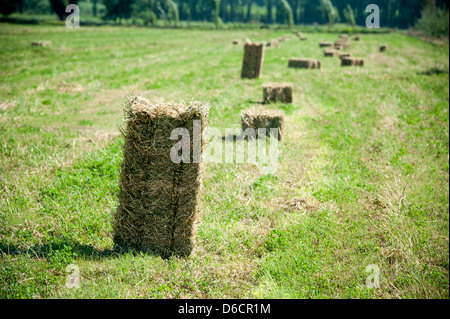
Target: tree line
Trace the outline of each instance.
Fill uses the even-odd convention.
[[[253,23],[297,25],[302,24],[331,24],[339,22],[355,25],[364,25],[368,13],[364,12],[367,6],[372,3],[379,5],[381,25],[387,27],[407,28],[414,25],[425,8],[448,8],[449,0],[83,0],[0,0],[0,13],[7,15],[16,11],[21,12],[29,12],[47,10],[55,13],[62,21],[66,16],[65,7],[69,4],[89,3],[93,16],[99,16],[105,20],[117,20],[134,18],[139,19],[150,25],[161,19],[174,24],[180,21],[201,21],[214,22],[218,26],[223,23]],[[98,7],[103,9],[99,12]]]

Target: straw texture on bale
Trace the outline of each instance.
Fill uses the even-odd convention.
[[[364,59],[360,58],[352,57],[343,57],[341,60],[341,66],[363,66],[364,64]]]
[[[244,131],[248,128],[253,128],[256,133],[256,137],[258,137],[258,128],[266,128],[266,136],[270,136],[270,128],[278,128],[278,140],[282,141],[284,137],[285,114],[283,111],[277,110],[262,109],[258,110],[250,109],[242,112],[241,115],[241,120],[242,130]]]
[[[264,43],[254,43],[246,42],[244,46],[244,55],[241,74],[241,78],[248,78],[250,79],[255,78],[259,78],[261,75],[262,67],[264,56]]]
[[[338,53],[339,52],[334,49],[326,48],[328,49],[324,49],[324,56],[327,57],[333,57],[337,55]]]
[[[123,151],[124,160],[121,166],[119,204],[113,222],[114,243],[120,247],[155,253],[167,258],[172,254],[183,256],[189,255],[194,247],[196,229],[200,215],[200,195],[203,171],[203,153],[206,130],[208,123],[209,105],[199,102],[192,102],[188,104],[159,101],[153,102],[141,97],[132,97],[125,112],[126,125],[123,131],[125,141]],[[186,128],[190,135],[190,162],[173,163],[170,154],[173,145],[180,142],[169,139],[174,128]],[[201,121],[201,135],[194,134],[194,120]],[[200,144],[200,158],[194,159],[193,149],[194,143]]]
[[[313,59],[294,58],[290,58],[288,63],[288,67],[291,68],[297,68],[316,69],[321,69],[321,61]]]
[[[320,42],[319,45],[319,47],[332,47],[333,45],[333,43],[324,41],[325,42]]]
[[[292,103],[293,99],[293,88],[292,84],[286,83],[268,83],[263,85],[263,96],[265,104],[270,103],[274,103],[278,102],[285,103]]]

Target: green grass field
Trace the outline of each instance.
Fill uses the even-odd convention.
[[[308,41],[288,40],[278,48],[266,50],[262,78],[257,80],[240,80],[243,47],[231,45],[232,39],[267,41],[290,32],[269,30],[221,31],[170,30],[123,27],[84,27],[73,30],[60,26],[0,25],[0,298],[449,298],[449,46],[424,42],[400,33],[364,34],[360,42],[352,42],[349,52],[366,59],[365,67],[341,68],[338,58],[325,58],[317,42],[337,39],[337,34],[307,33]],[[262,101],[261,85],[266,82],[291,82],[294,86],[294,104],[270,106],[287,112],[286,138],[281,147],[277,174],[261,176],[254,164],[207,164],[204,182],[202,222],[198,229],[196,250],[190,257],[165,259],[149,254],[112,251],[111,220],[117,205],[118,180],[123,141],[118,129],[123,122],[123,107],[129,95],[140,94],[149,98],[209,101],[212,126],[220,129],[240,127],[240,111]],[[287,69],[289,57],[309,57],[322,59],[323,70]],[[373,264],[380,267],[380,289],[366,289],[367,266]],[[79,290],[65,287],[69,264],[78,266],[82,280]],[[44,48],[30,46],[34,40],[50,40],[52,45]],[[380,44],[387,44],[387,53],[377,52]]]

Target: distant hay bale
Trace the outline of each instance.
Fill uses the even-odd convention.
[[[241,41],[236,39],[237,40],[233,40],[232,44],[233,42],[233,45],[240,45],[241,43]]]
[[[346,34],[340,34],[338,37],[341,39],[346,39],[347,40],[349,36]]]
[[[266,44],[267,47],[275,48],[279,47],[279,41],[276,39],[272,39],[274,40],[271,40],[268,42]]]
[[[329,48],[325,48],[327,49],[324,49],[324,56],[327,57],[335,57],[338,53],[338,51],[334,49]]]
[[[201,158],[204,148],[205,134],[208,121],[209,106],[200,102],[192,102],[188,105],[162,101],[152,102],[141,97],[132,97],[126,110],[126,126],[123,132],[125,141],[123,151],[124,160],[121,166],[119,204],[113,222],[114,243],[119,247],[135,249],[139,251],[151,252],[167,257],[173,254],[181,256],[188,256],[194,247],[196,229],[200,216],[200,194],[204,164]],[[172,130],[176,128],[187,129],[190,135],[190,160],[182,158],[179,163],[172,162],[171,153],[172,147],[180,142],[171,139]]]
[[[263,96],[265,104],[270,103],[274,103],[278,102],[285,103],[292,103],[293,99],[293,88],[292,84],[286,83],[268,83],[263,85]]]
[[[313,59],[296,58],[293,58],[289,59],[288,67],[291,68],[297,68],[316,69],[321,69],[321,61]]]
[[[298,38],[302,41],[303,41],[307,40],[307,37],[303,36]]]
[[[341,60],[341,66],[363,66],[364,64],[364,59],[360,58],[352,57],[343,57]]]
[[[285,35],[283,36],[279,38],[278,37],[278,41],[282,42],[286,40],[292,39],[292,36],[290,35]]]
[[[244,46],[244,55],[241,74],[241,78],[248,78],[250,79],[255,78],[259,78],[261,75],[262,67],[264,56],[264,44],[260,43],[251,43],[247,42]]]
[[[333,45],[333,43],[325,41],[319,43],[319,47],[332,47]]]
[[[379,51],[382,52],[386,52],[387,51],[387,47],[385,45],[381,45],[383,46],[380,46]]]
[[[32,46],[36,46],[43,47],[49,46],[51,45],[51,41],[34,41],[30,44],[32,44]]]
[[[355,41],[360,41],[361,40],[361,36],[359,35],[354,35],[356,36],[352,39]]]
[[[340,50],[346,49],[349,48],[349,43],[345,40],[338,40],[333,44],[335,45],[333,45],[335,49]]]
[[[255,129],[256,137],[258,137],[258,128],[266,128],[266,136],[270,136],[270,129],[273,128],[277,129],[278,135],[278,140],[282,141],[284,137],[285,114],[283,111],[277,110],[260,109],[260,110],[251,109],[241,112],[241,121],[242,129],[244,132],[247,128],[251,128]]]
[[[351,57],[351,54],[347,52],[338,52],[338,57],[341,59],[349,57]]]

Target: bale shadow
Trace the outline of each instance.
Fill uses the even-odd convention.
[[[56,253],[63,252],[68,249],[71,255],[75,257],[82,257],[98,261],[100,260],[117,258],[123,255],[128,254],[136,256],[141,254],[143,252],[128,248],[123,248],[115,244],[110,248],[100,249],[96,248],[89,244],[82,244],[76,241],[68,240],[58,240],[54,242],[42,244],[36,244],[25,247],[9,243],[5,241],[0,241],[0,258],[1,258],[7,255],[12,256],[28,256],[34,259],[48,259]],[[172,256],[163,256],[154,252],[149,251],[144,253],[151,256],[160,257],[164,259],[170,258]]]
[[[429,76],[433,75],[448,74],[449,72],[449,70],[447,70],[437,67],[432,67],[424,71],[418,72],[416,73],[419,75],[425,75]]]

